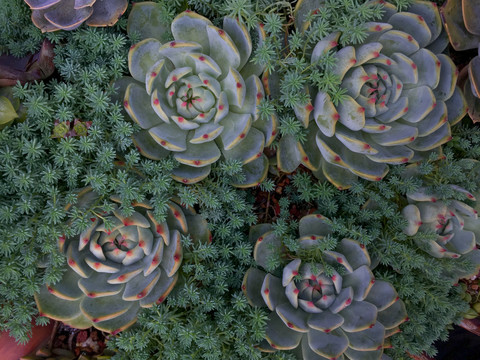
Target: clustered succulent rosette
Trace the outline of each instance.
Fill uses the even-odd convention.
[[[277,162],[280,169],[290,173],[300,164],[305,165],[319,177],[324,177],[339,188],[348,188],[358,176],[373,181],[380,181],[388,171],[388,164],[399,164],[418,161],[432,152],[441,152],[440,146],[451,139],[450,126],[461,120],[467,108],[461,90],[456,85],[457,73],[455,65],[448,56],[441,54],[448,42],[442,28],[439,11],[434,3],[426,1],[414,1],[405,12],[397,12],[394,5],[382,2],[385,12],[379,22],[366,23],[368,37],[361,45],[338,47],[339,33],[332,33],[318,42],[311,54],[311,62],[315,63],[326,52],[333,51],[336,61],[334,72],[341,80],[341,88],[346,90],[345,100],[336,106],[328,94],[318,89],[308,89],[313,102],[295,109],[298,118],[308,130],[306,142],[299,144],[293,136],[282,136],[277,153]],[[371,1],[374,5],[380,1]]]
[[[128,0],[25,0],[32,10],[32,20],[35,25],[44,32],[50,32],[60,30],[73,30],[77,28],[84,22],[88,25],[97,27],[114,25],[122,14],[126,11],[128,4]]]
[[[92,217],[90,226],[78,236],[71,238],[60,237],[58,244],[60,251],[66,255],[68,266],[62,278],[58,283],[45,286],[35,296],[38,309],[41,314],[80,329],[93,326],[103,331],[114,333],[124,330],[135,322],[140,308],[150,307],[154,304],[162,302],[174,287],[178,277],[178,270],[182,261],[181,235],[190,232],[191,236],[200,241],[207,241],[210,235],[204,220],[192,210],[183,208],[171,200],[168,204],[167,220],[161,224],[153,218],[152,207],[147,203],[135,203],[135,213],[125,218],[117,208],[110,213]],[[79,204],[91,204],[96,198],[96,194],[90,189],[86,189],[79,193]],[[104,219],[108,219],[114,226],[110,229],[105,228]]]
[[[446,31],[452,46],[456,51],[460,51],[479,48],[480,44],[480,22],[478,21],[480,14],[480,4],[478,1],[462,0],[447,0],[441,9]],[[464,93],[468,108],[469,115],[474,122],[480,122],[480,57],[477,56],[471,60],[468,66],[464,68],[460,74],[459,83]]]
[[[462,51],[477,48],[480,41],[480,24],[478,21],[480,14],[480,4],[474,0],[447,0],[442,7],[441,10],[442,15],[448,37],[453,48],[457,51]]]
[[[284,266],[281,279],[257,268],[250,268],[245,275],[242,288],[252,306],[267,306],[271,311],[267,324],[266,337],[259,345],[260,350],[268,352],[295,349],[300,359],[310,360],[341,359],[390,359],[382,352],[391,345],[386,338],[400,331],[398,326],[408,319],[404,303],[400,300],[393,286],[386,281],[376,280],[370,268],[371,261],[365,246],[351,239],[343,239],[334,251],[325,251],[322,256],[326,262],[343,266],[342,276],[335,270],[331,276],[327,276],[321,263],[306,263],[299,259],[293,259]],[[263,224],[252,227],[250,238],[256,241],[254,256],[256,263],[263,268],[272,252],[281,252],[282,241],[274,235],[270,225]],[[332,231],[322,215],[312,214],[302,218],[299,223],[299,243],[301,248],[309,248]]]
[[[143,155],[155,161],[171,154],[180,163],[173,173],[173,179],[188,184],[200,181],[210,173],[211,165],[221,158],[238,160],[242,162],[246,180],[235,185],[241,187],[255,186],[265,178],[268,168],[268,161],[262,150],[275,139],[277,122],[275,116],[264,119],[259,116],[257,106],[264,97],[264,89],[259,77],[264,67],[252,63],[252,39],[245,25],[237,20],[226,16],[223,20],[223,29],[213,26],[209,20],[188,10],[176,16],[171,25],[171,31],[175,40],[162,44],[158,39],[148,38],[133,46],[129,54],[129,68],[133,78],[125,91],[124,106],[129,115],[143,129],[134,135],[134,143]],[[257,43],[261,43],[266,35],[260,26],[256,29]],[[142,8],[141,4],[136,4],[131,16]]]
[[[438,235],[436,239],[429,242],[426,247],[417,239],[418,244],[431,255],[437,258],[466,258],[476,265],[476,269],[471,273],[464,273],[457,271],[451,275],[458,278],[477,274],[480,267],[480,250],[476,248],[480,241],[480,223],[477,210],[461,201],[452,199],[445,201],[440,200],[437,195],[428,193],[425,188],[421,188],[415,192],[406,194],[410,204],[402,209],[402,214],[408,222],[408,226],[403,231],[411,237],[419,232],[433,232]],[[475,196],[463,188],[455,185],[449,185],[456,191],[463,194],[471,201],[476,201]]]

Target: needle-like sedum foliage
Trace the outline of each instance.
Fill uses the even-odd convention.
[[[42,325],[48,320],[38,314],[33,295],[49,285],[55,293],[68,266],[66,257],[58,246],[62,239],[78,239],[99,215],[98,208],[122,219],[139,213],[138,204],[148,203],[148,211],[159,224],[168,219],[170,201],[199,214],[213,235],[197,242],[194,234],[179,237],[183,251],[182,265],[175,269],[176,284],[164,301],[138,313],[138,322],[126,331],[110,337],[109,346],[117,351],[116,359],[303,359],[301,354],[285,350],[262,354],[258,348],[263,339],[272,339],[268,313],[279,313],[251,306],[242,292],[242,279],[249,268],[255,267],[253,255],[256,239],[248,239],[248,229],[261,217],[282,242],[280,256],[266,256],[261,265],[265,271],[279,277],[278,270],[293,260],[322,265],[325,275],[339,270],[337,264],[322,263],[323,255],[344,248],[346,238],[370,255],[368,279],[374,277],[379,284],[391,283],[400,298],[391,304],[404,304],[409,320],[403,315],[390,327],[388,340],[378,339],[375,349],[367,349],[375,358],[384,355],[397,360],[407,359],[406,353],[434,355],[433,341],[447,338],[449,325],[459,322],[469,306],[462,300],[461,287],[454,286],[460,275],[474,273],[477,264],[466,257],[434,257],[428,247],[439,240],[437,231],[421,226],[414,232],[404,233],[409,223],[401,213],[415,193],[432,194],[441,202],[457,201],[478,210],[469,194],[479,199],[478,164],[480,157],[480,131],[467,122],[450,127],[452,140],[442,146],[444,151],[424,158],[413,173],[403,165],[393,165],[382,181],[370,182],[354,179],[346,191],[318,179],[302,166],[293,174],[282,173],[277,167],[278,141],[263,140],[258,152],[272,174],[258,186],[243,191],[231,185],[249,181],[242,158],[222,156],[211,163],[208,176],[190,185],[170,178],[179,165],[172,153],[154,161],[144,157],[131,139],[142,130],[124,110],[125,93],[118,93],[120,78],[129,76],[128,59],[129,48],[147,37],[154,37],[162,44],[181,43],[170,25],[202,16],[202,25],[239,35],[225,28],[224,17],[232,19],[225,27],[241,30],[240,39],[251,39],[250,65],[266,71],[254,74],[262,81],[260,95],[248,113],[259,120],[278,116],[278,127],[270,139],[291,137],[295,143],[306,144],[313,136],[300,120],[314,110],[314,92],[323,91],[337,108],[349,97],[336,71],[338,59],[333,51],[323,52],[312,65],[311,59],[315,48],[326,35],[339,32],[336,55],[349,46],[359,47],[369,38],[368,23],[386,19],[386,12],[399,14],[421,3],[437,14],[430,3],[410,0],[381,1],[347,0],[278,1],[274,0],[155,0],[147,6],[130,2],[126,12],[113,27],[97,28],[82,25],[72,31],[57,31],[43,35],[31,22],[30,11],[23,0],[2,1],[0,8],[0,52],[20,56],[37,49],[45,37],[55,45],[55,74],[42,82],[14,86],[13,93],[27,116],[5,126],[0,133],[0,331],[7,330],[19,341],[27,342],[32,318]],[[300,219],[313,213],[329,217],[329,233],[306,248],[299,245]],[[75,205],[78,190],[90,186],[98,196],[95,207],[78,209]],[[360,357],[349,333],[349,348],[325,353],[334,356]],[[131,244],[120,236],[117,244],[123,255]],[[442,237],[451,234],[447,221],[440,221]],[[459,223],[455,229],[464,236],[472,228]],[[195,37],[195,26],[180,26],[190,34],[184,38]],[[226,71],[214,78],[225,84]],[[177,63],[190,66],[181,53]],[[338,333],[349,332],[347,325],[338,326]],[[471,240],[468,248],[474,253],[478,252]],[[452,63],[442,68],[454,72]],[[107,244],[106,253],[116,250]],[[112,206],[112,195],[118,202]],[[319,345],[317,339],[308,342]]]

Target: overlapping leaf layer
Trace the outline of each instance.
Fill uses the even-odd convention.
[[[370,268],[371,260],[365,246],[354,240],[344,238],[334,251],[325,251],[322,258],[328,263],[341,266],[341,273],[333,270],[327,275],[323,263],[305,263],[299,258],[290,261],[283,269],[282,279],[256,268],[250,268],[245,275],[242,288],[252,306],[267,306],[271,311],[266,332],[266,339],[260,343],[259,349],[269,352],[279,350],[296,349],[300,358],[307,360],[342,359],[388,359],[382,350],[390,345],[386,338],[399,331],[398,325],[407,320],[405,306],[390,283],[384,281],[376,280]],[[273,253],[280,253],[282,248],[282,240],[275,236],[269,225],[264,224],[251,227],[250,239],[256,239],[254,255],[257,264],[265,268],[269,257]],[[332,231],[322,215],[312,214],[304,217],[300,220],[298,241],[301,248],[311,248]]]
[[[154,38],[148,38],[133,46],[129,54],[129,67],[133,79],[127,79],[124,106],[131,117],[143,130],[135,135],[134,140],[140,152],[148,158],[158,160],[172,153],[175,159],[181,164],[173,173],[173,178],[186,184],[197,182],[208,176],[212,164],[221,158],[241,160],[246,178],[235,185],[242,187],[254,186],[263,180],[267,173],[267,160],[262,150],[274,140],[276,133],[276,119],[273,115],[265,119],[259,117],[257,106],[265,94],[259,76],[263,71],[263,67],[252,62],[251,57],[253,48],[251,36],[244,24],[226,16],[223,21],[223,29],[215,26],[207,19],[190,11],[185,11],[176,17],[171,24],[171,30],[175,40],[164,44]],[[265,34],[262,28],[258,27],[255,33],[257,45],[263,41]],[[136,11],[143,11],[142,7],[153,5],[147,3],[136,5],[131,15]],[[154,28],[146,33],[156,33]]]
[[[144,308],[163,301],[173,288],[177,280],[177,273],[182,261],[181,234],[187,234],[190,225],[195,231],[195,238],[208,239],[209,235],[205,221],[191,210],[184,209],[174,202],[170,202],[166,222],[158,223],[153,216],[152,207],[146,203],[135,204],[135,213],[125,218],[118,209],[92,218],[90,226],[78,236],[70,239],[60,238],[58,243],[60,251],[66,254],[68,267],[60,282],[42,288],[35,297],[39,311],[43,315],[61,321],[75,328],[87,328],[93,326],[101,330],[114,333],[124,330],[135,322],[140,308]],[[95,200],[96,196],[89,188],[79,194],[79,204],[85,205]],[[108,228],[104,225],[104,218],[114,227]]]
[[[451,139],[450,126],[461,120],[466,110],[465,100],[456,84],[457,74],[456,67],[449,57],[441,53],[449,42],[443,30],[439,12],[435,4],[425,1],[415,1],[405,12],[398,12],[394,6],[388,3],[383,3],[385,11],[382,20],[366,23],[368,36],[362,44],[340,48],[338,42],[341,33],[333,33],[319,41],[310,56],[313,65],[325,54],[333,50],[336,61],[334,72],[341,80],[341,87],[347,92],[344,101],[335,105],[327,93],[313,89],[311,102],[303,108],[295,108],[297,116],[307,130],[307,140],[302,144],[296,142],[292,135],[281,138],[278,154],[278,164],[283,171],[291,172],[301,163],[340,188],[348,188],[358,176],[373,181],[379,181],[387,174],[389,164],[399,164],[419,161],[432,152],[441,152],[440,146]]]
[[[120,16],[127,10],[128,0],[25,0],[32,10],[32,20],[35,25],[44,32],[48,32],[60,30],[73,30],[80,26],[84,22],[90,26],[110,26],[115,24]]]

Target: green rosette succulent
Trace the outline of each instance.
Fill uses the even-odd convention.
[[[89,26],[97,27],[114,25],[126,10],[128,5],[128,0],[23,0],[29,5],[32,10],[32,20],[35,26],[44,32],[50,32],[60,30],[73,30],[77,28],[84,22]]]
[[[244,24],[235,19],[227,17],[223,18],[223,29],[215,26],[206,18],[187,10],[176,17],[170,25],[174,40],[163,44],[157,38],[148,38],[133,46],[129,53],[129,67],[132,78],[125,91],[124,106],[129,115],[143,129],[134,135],[134,142],[142,155],[155,161],[171,154],[180,163],[172,175],[175,180],[188,184],[200,181],[210,173],[211,165],[221,158],[239,160],[243,165],[245,180],[234,185],[241,187],[255,186],[266,177],[269,162],[263,152],[264,147],[271,144],[276,134],[277,121],[274,116],[264,119],[259,116],[257,106],[264,97],[264,89],[259,77],[264,67],[253,63],[251,57],[253,48],[251,36]],[[144,7],[154,8],[160,4],[143,3],[135,5],[130,16],[136,16],[135,12],[145,11]],[[152,22],[150,31],[145,24],[141,24],[140,34],[159,34]],[[256,31],[257,44],[262,42],[266,35],[260,25]],[[135,23],[129,22],[129,31],[135,31]]]
[[[480,241],[480,223],[477,210],[461,201],[453,199],[447,200],[440,200],[436,194],[429,194],[424,187],[415,192],[406,194],[410,204],[403,208],[402,214],[408,222],[408,226],[404,230],[405,234],[412,236],[419,232],[433,232],[437,234],[437,238],[425,244],[421,240],[416,240],[417,244],[428,253],[437,258],[466,258],[477,267],[472,273],[464,273],[459,271],[449,274],[457,279],[477,274],[480,267],[480,250],[476,248]],[[462,194],[472,201],[476,201],[476,197],[465,189],[456,185],[450,185],[455,191]]]
[[[71,238],[60,237],[58,243],[60,251],[66,255],[68,267],[59,283],[46,285],[34,296],[39,312],[43,315],[81,329],[93,326],[100,330],[112,333],[118,333],[135,323],[139,310],[163,301],[173,288],[176,282],[183,255],[180,235],[188,233],[197,240],[206,241],[210,238],[205,221],[191,210],[180,207],[177,203],[169,201],[166,221],[162,223],[156,221],[148,203],[135,203],[133,214],[125,218],[116,206],[113,212],[92,217],[90,226],[78,236]],[[82,208],[86,208],[98,198],[90,188],[80,192],[77,204]],[[106,220],[113,226],[108,228],[104,225]],[[117,203],[119,199],[111,198]]]
[[[327,93],[317,89],[308,88],[312,101],[305,106],[295,108],[296,115],[307,130],[306,140],[302,143],[297,142],[293,136],[282,136],[277,153],[277,164],[282,171],[292,172],[300,163],[312,170],[318,177],[327,179],[339,188],[348,188],[359,177],[373,181],[380,181],[388,173],[388,164],[399,164],[418,161],[433,152],[441,152],[440,146],[451,139],[450,126],[461,120],[466,110],[466,104],[460,89],[456,87],[457,73],[455,65],[448,56],[441,54],[448,42],[443,30],[439,12],[434,3],[426,1],[414,1],[405,12],[398,12],[393,4],[373,0],[372,4],[382,3],[384,8],[383,19],[366,24],[367,37],[362,44],[342,47],[338,43],[341,33],[331,33],[316,44],[311,55],[311,63],[315,64],[326,52],[333,52],[336,60],[333,72],[341,81],[340,87],[346,91],[345,99],[336,106]]]
[[[480,14],[480,3],[476,1],[464,0],[447,0],[441,9],[446,31],[452,46],[455,50],[460,51],[479,48],[480,44],[480,22],[478,21]],[[466,99],[468,108],[468,114],[474,122],[480,122],[480,57],[476,56],[471,61],[462,71],[460,75],[460,83]]]
[[[390,346],[387,338],[399,331],[399,325],[407,319],[405,306],[390,283],[380,280],[376,280],[370,268],[371,260],[365,246],[354,240],[344,238],[338,245],[335,251],[325,251],[322,255],[323,261],[341,267],[340,272],[330,269],[328,276],[325,270],[325,266],[320,263],[307,263],[298,258],[289,261],[284,267],[280,278],[257,268],[250,268],[245,275],[242,288],[251,306],[267,306],[271,311],[268,320],[265,339],[258,346],[260,350],[268,352],[295,349],[299,358],[307,360],[344,359],[358,360],[365,359],[390,359],[382,352]],[[263,224],[252,227],[250,234],[251,240],[255,240],[254,257],[257,265],[266,268],[268,258],[274,253],[282,253],[282,240],[275,236],[270,225]],[[322,215],[312,214],[302,218],[299,223],[299,246],[305,249],[313,246],[332,231]]]

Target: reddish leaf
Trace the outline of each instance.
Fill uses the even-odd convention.
[[[53,73],[55,69],[53,61],[54,55],[54,45],[45,39],[39,52],[27,56],[20,59],[9,55],[4,55],[0,56],[0,87],[9,86],[14,86],[19,80],[22,84],[33,81],[45,79]]]

